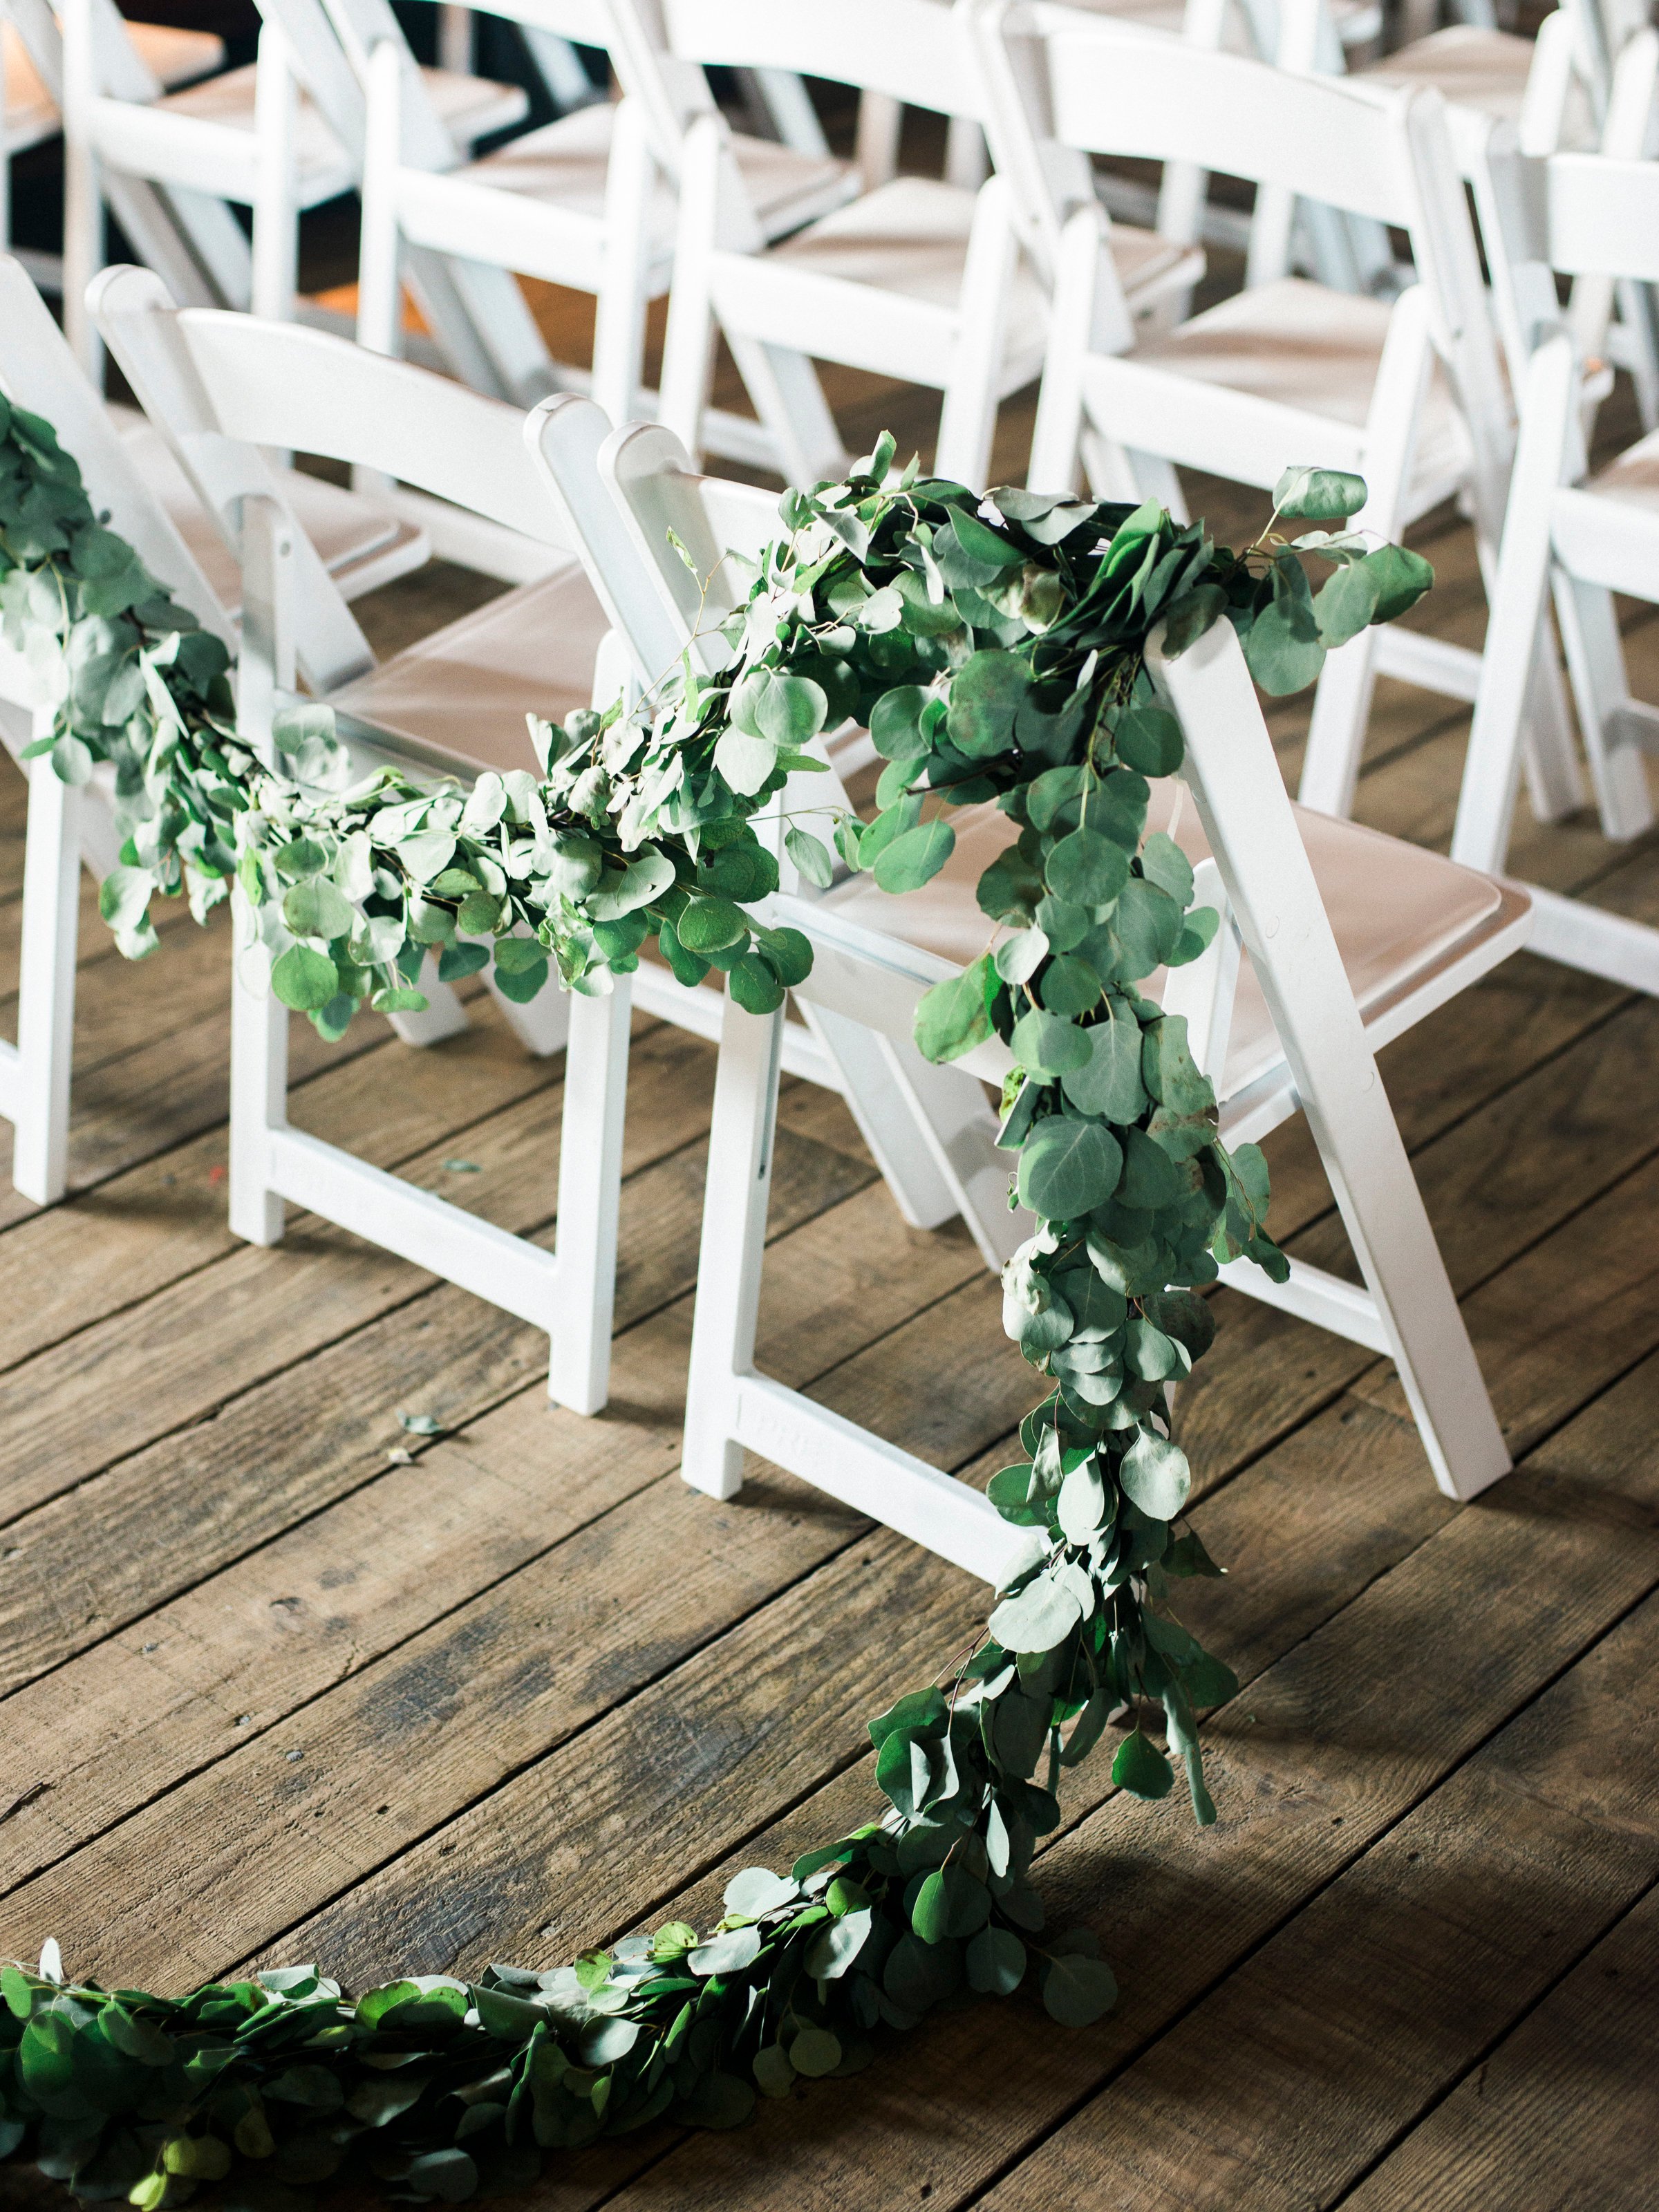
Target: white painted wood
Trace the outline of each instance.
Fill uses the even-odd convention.
[[[1440,1487],[1452,1497],[1470,1498],[1507,1471],[1510,1463],[1299,837],[1273,764],[1271,742],[1233,631],[1219,623],[1177,660],[1165,660],[1154,637],[1148,665],[1182,721],[1187,741],[1186,774],[1239,929],[1273,1017],[1287,1063]]]
[[[47,755],[28,763],[29,789],[21,922],[15,1077],[7,1111],[15,1123],[12,1177],[19,1194],[43,1206],[63,1198],[66,1187],[80,866],[82,793],[59,780]],[[50,735],[53,712],[42,708],[33,716],[36,738]]]
[[[568,398],[546,403],[530,419],[537,451],[565,503],[567,529],[581,539],[590,575],[617,629],[629,641],[643,684],[653,684],[688,648],[712,669],[726,650],[714,628],[744,587],[725,562],[728,550],[754,555],[776,533],[776,501],[767,493],[694,475],[684,447],[665,426],[634,425],[606,440],[604,419],[591,404]],[[961,1212],[988,1265],[999,1267],[1018,1241],[1006,1208],[1007,1168],[994,1150],[994,1121],[975,1087],[921,1059],[906,1024],[893,1035],[874,1036],[859,995],[836,1004],[815,978],[797,996],[817,1060],[797,1059],[791,1070],[830,1079],[843,1093],[905,1219],[930,1228]],[[817,808],[845,803],[833,766],[805,791],[786,790],[784,806]],[[593,500],[594,466],[616,496],[602,505]],[[687,550],[696,576],[670,546],[671,529]],[[713,994],[702,989],[690,997],[705,1004]]]
[[[1610,838],[1628,839],[1647,830],[1654,817],[1644,757],[1659,725],[1659,711],[1631,696],[1612,592],[1659,599],[1659,501],[1643,444],[1589,476],[1585,444],[1587,370],[1571,328],[1554,322],[1555,275],[1650,283],[1659,272],[1659,163],[1568,153],[1531,160],[1499,140],[1489,149],[1483,196],[1493,212],[1494,275],[1532,349],[1520,380],[1522,424],[1493,601],[1485,673],[1474,717],[1452,850],[1493,870],[1505,866],[1520,770],[1519,657],[1547,632],[1545,610],[1552,595],[1565,647],[1602,830]],[[1539,951],[1639,990],[1659,988],[1659,931],[1535,890]],[[1646,30],[1626,45],[1620,65],[1638,68],[1650,98],[1658,41]]]
[[[242,568],[243,643],[239,677],[239,724],[259,749],[307,655],[301,538],[254,445],[280,442],[400,476],[432,495],[465,498],[488,520],[556,549],[564,536],[561,509],[526,459],[519,414],[431,374],[295,325],[171,307],[145,272],[118,270],[100,279],[94,300],[114,350],[176,445],[234,501]],[[268,988],[269,960],[239,892],[234,993],[230,1202],[233,1230],[261,1244],[281,1240],[285,1200],[302,1206],[549,1331],[550,1392],[584,1413],[604,1405],[608,1379],[628,1031],[628,992],[555,1010],[502,1006],[532,1048],[546,1052],[568,1041],[559,1240],[552,1253],[368,1164],[350,1149],[293,1131],[287,1123],[287,1015]],[[380,729],[367,717],[360,674],[340,726],[368,767],[386,758],[470,780],[473,764],[431,738],[411,763],[408,700],[395,729]],[[573,672],[560,666],[582,649],[552,636],[545,683],[608,703],[623,665],[614,653]],[[465,1020],[453,993],[431,977],[429,959],[423,981],[433,1004],[404,1026],[412,1042],[431,1042]],[[442,700],[443,659],[416,647],[406,659]],[[469,667],[465,622],[443,634],[464,677]],[[527,674],[523,707],[542,712],[550,694]],[[497,620],[499,602],[471,620]]]
[[[661,414],[695,454],[716,330],[730,343],[763,421],[787,416],[775,433],[786,477],[796,482],[834,469],[844,459],[805,357],[833,361],[939,390],[943,400],[937,466],[976,487],[986,480],[997,402],[1035,377],[1042,362],[1046,295],[1016,255],[1019,235],[1006,179],[984,178],[981,149],[992,100],[969,25],[969,0],[948,8],[938,0],[862,0],[831,10],[793,0],[667,0],[663,18],[671,50],[683,61],[728,64],[739,56],[841,82],[860,92],[860,159],[865,191],[855,203],[770,244],[719,117],[703,117],[682,161],[679,223]],[[945,180],[893,175],[899,114],[907,102],[945,115],[954,136]],[[1140,236],[1125,239],[1132,297],[1145,307],[1195,276],[1201,261]]]
[[[1091,430],[1090,472],[1103,494],[1165,494],[1176,464],[1270,489],[1285,467],[1309,458],[1363,474],[1371,492],[1364,522],[1393,537],[1450,492],[1465,494],[1489,554],[1499,535],[1511,440],[1510,413],[1444,105],[1436,91],[1363,93],[1331,76],[1297,76],[1244,57],[1161,39],[1074,7],[974,0],[982,41],[1000,36],[1009,82],[1028,87],[1038,69],[1037,94],[998,110],[1005,136],[1024,138],[1024,157],[1001,164],[1013,179],[1036,169],[1049,145],[1071,156],[1129,155],[1238,174],[1292,201],[1325,201],[1411,238],[1419,282],[1392,308],[1301,283],[1262,285],[1167,332],[1137,333],[1105,247],[1109,234],[1093,204],[1079,200],[1060,234],[1052,331],[1033,447],[1030,482],[1045,489],[1072,483]],[[1303,787],[1307,802],[1339,811],[1352,799],[1379,649],[1368,632],[1328,659],[1321,680]],[[1534,702],[1540,799],[1557,809],[1573,796],[1569,729],[1558,681],[1540,656]],[[1391,647],[1399,672],[1434,679],[1440,655]],[[1462,663],[1451,664],[1459,690],[1468,692]]]

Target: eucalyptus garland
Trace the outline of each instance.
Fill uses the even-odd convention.
[[[1203,1288],[1242,1253],[1281,1277],[1261,1152],[1220,1145],[1213,1089],[1143,983],[1204,951],[1217,927],[1173,839],[1145,832],[1152,779],[1180,769],[1182,730],[1155,697],[1143,655],[1156,625],[1176,653],[1224,615],[1267,690],[1311,682],[1327,647],[1404,610],[1431,580],[1417,556],[1324,530],[1230,554],[1161,511],[891,477],[890,439],[843,483],[791,494],[742,606],[711,624],[716,674],[689,654],[635,709],[536,728],[544,774],[426,787],[393,769],[358,780],[323,714],[301,708],[282,728],[280,766],[235,744],[220,656],[109,552],[45,425],[14,416],[0,486],[1,605],[26,643],[45,627],[68,674],[52,744],[60,774],[110,760],[135,827],[111,904],[134,951],[150,893],[187,884],[199,909],[238,877],[280,994],[337,1030],[359,1004],[404,1005],[428,947],[461,974],[494,957],[502,985],[526,997],[550,971],[587,990],[634,965],[647,939],[688,981],[722,967],[740,1006],[769,1012],[811,961],[806,939],[763,918],[780,868],[753,819],[813,757],[814,738],[855,720],[885,758],[871,823],[831,810],[840,861],[896,893],[927,881],[953,849],[951,808],[994,801],[1010,820],[1007,847],[980,881],[988,951],[920,1005],[917,1041],[940,1060],[1000,1036],[1013,1054],[1000,1133],[1038,1230],[1004,1273],[1004,1324],[1050,1386],[989,1496],[1030,1547],[969,1656],[870,1723],[884,1812],[779,1873],[739,1873],[711,1934],[676,1922],[544,1972],[495,1966],[477,1981],[411,1976],[351,1999],[309,1966],[210,1984],[178,2000],[66,1981],[57,1953],[0,1976],[0,2154],[27,2156],[84,2200],[171,2207],[211,2183],[231,2207],[295,2208],[336,2175],[372,2175],[398,2201],[456,2202],[531,2183],[545,2156],[655,2121],[731,2126],[802,2079],[858,2071],[880,2030],[910,2028],[938,2003],[1034,1984],[1054,2019],[1086,2027],[1116,1993],[1091,1934],[1050,1931],[1030,1872],[1039,1840],[1060,1822],[1060,1778],[1115,1729],[1113,1783],[1146,1800],[1169,1793],[1179,1762],[1200,1823],[1211,1821],[1195,1718],[1237,1687],[1176,1618],[1181,1580],[1219,1572],[1182,1518],[1191,1482],[1166,1407],[1214,1334]],[[1275,518],[1340,520],[1364,503],[1357,478],[1297,470],[1279,484]],[[797,874],[826,884],[836,864],[805,811],[783,839]],[[58,489],[21,524],[18,481]],[[100,601],[88,556],[129,581]],[[1303,566],[1310,553],[1331,565],[1316,595]]]

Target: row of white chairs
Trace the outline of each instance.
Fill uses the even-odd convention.
[[[1612,99],[1601,58],[1631,29],[1615,13],[1631,0],[1569,0],[1535,46],[1475,25],[1409,44],[1334,104],[1296,73],[1342,59],[1326,0],[1283,0],[1272,35],[1281,68],[1259,76],[1248,127],[1230,99],[1222,6],[1190,0],[1181,43],[1128,0],[1109,20],[1152,50],[1133,66],[1100,65],[1102,9],[997,0],[849,0],[836,10],[784,0],[489,0],[536,37],[584,38],[606,50],[626,97],[584,107],[479,160],[466,160],[455,116],[504,120],[478,85],[417,71],[386,0],[264,0],[264,110],[287,134],[231,132],[262,179],[283,182],[270,221],[256,210],[254,306],[283,314],[291,301],[297,117],[337,151],[329,177],[364,176],[358,337],[378,351],[401,349],[405,281],[466,382],[524,404],[557,380],[512,271],[592,291],[597,305],[592,391],[614,420],[656,409],[640,392],[646,304],[673,278],[660,414],[689,446],[769,461],[791,482],[837,471],[845,459],[813,356],[940,388],[939,470],[970,483],[985,480],[999,400],[1059,361],[1077,373],[1048,379],[1032,465],[1042,482],[1069,480],[1081,452],[1097,489],[1180,501],[1175,465],[1204,466],[1263,487],[1308,453],[1363,472],[1372,493],[1362,525],[1394,535],[1452,492],[1471,507],[1488,570],[1494,561],[1515,431],[1460,178],[1477,182],[1495,118],[1512,112],[1528,151],[1561,143],[1576,82],[1613,154],[1639,154],[1649,114]],[[922,104],[988,136],[997,172],[980,185],[894,175],[866,137],[863,167],[837,162],[804,130],[793,145],[734,135],[711,100],[707,67],[756,67],[775,84],[837,76],[878,108]],[[87,70],[70,73],[71,171],[189,190],[228,165],[227,126],[167,99],[138,106],[104,88],[88,26],[110,0],[62,0]],[[1379,671],[1473,701],[1480,656],[1418,630],[1356,639],[1322,677],[1302,793],[1310,804],[1346,811]],[[1244,292],[1195,319],[1185,312],[1202,262],[1192,183],[1208,166],[1252,182],[1258,207]],[[1554,657],[1540,641],[1528,699],[1527,766],[1534,808],[1548,819],[1583,797]],[[380,489],[441,550],[522,581],[541,557],[404,487]],[[1164,232],[1113,224],[1097,195],[1093,158],[1105,154],[1158,161],[1165,176]],[[1286,274],[1292,210],[1341,219],[1364,246],[1319,283]],[[732,346],[760,420],[754,430],[707,412],[714,331]],[[1376,270],[1392,228],[1410,238],[1416,279],[1391,306],[1352,284]],[[1577,332],[1586,352],[1608,349],[1612,294],[1588,298]],[[71,223],[70,329],[91,250],[82,221]],[[1626,347],[1643,391],[1659,388],[1647,349]],[[1513,384],[1522,348],[1498,300]],[[261,292],[257,268],[277,258],[286,273]],[[1645,295],[1622,327],[1646,334]],[[164,266],[174,297],[199,299]]]
[[[520,413],[313,333],[174,307],[154,278],[121,270],[95,289],[96,318],[182,476],[234,556],[276,576],[282,621],[243,623],[243,667],[267,701],[297,677],[346,707],[369,752],[465,774],[519,762],[491,750],[490,716],[455,708],[487,665],[516,708],[556,713],[621,680],[599,648],[608,627],[647,678],[672,661],[688,636],[684,572],[667,551],[668,525],[709,565],[776,527],[769,500],[696,475],[669,431],[635,428],[610,441],[599,410],[571,398],[538,408],[529,425],[545,482],[522,465]],[[1231,1012],[1206,1025],[1229,1136],[1257,1135],[1302,1104],[1329,1170],[1367,1288],[1298,1266],[1281,1291],[1243,1274],[1238,1285],[1396,1358],[1442,1486],[1469,1496],[1508,1462],[1370,1059],[1376,1047],[1486,971],[1528,933],[1526,894],[1364,831],[1290,810],[1230,632],[1162,673],[1188,732],[1200,830],[1247,961],[1235,996],[1217,976],[1182,977]],[[564,1158],[583,1170],[562,1199],[555,1257],[286,1126],[283,1017],[238,982],[231,1148],[233,1224],[261,1243],[281,1234],[283,1200],[304,1204],[549,1328],[554,1395],[586,1411],[604,1401],[626,1035],[626,997],[572,1008]],[[743,1221],[705,1239],[685,1468],[702,1486],[728,1491],[747,1445],[983,1572],[1006,1564],[1005,1533],[971,1494],[753,1373],[753,1329],[775,1080],[793,1024],[720,1016],[721,1063],[710,1173],[710,1222]],[[1587,668],[1607,710],[1597,788],[1634,798],[1645,718],[1608,673],[1607,592],[1651,577],[1659,492],[1641,449],[1584,493],[1557,489],[1581,461],[1583,372],[1568,340],[1542,335],[1527,374],[1522,455],[1497,590],[1510,629],[1501,663],[1487,656],[1459,830],[1460,855],[1496,867],[1516,783],[1543,582],[1551,573],[1595,647]],[[914,1220],[962,1212],[994,1261],[1019,1227],[996,1206],[999,1167],[975,1075],[998,1068],[928,1069],[908,1042],[915,994],[978,949],[972,883],[995,848],[998,817],[964,824],[957,872],[912,910],[859,881],[787,906],[819,954],[814,978],[797,997],[852,1103],[897,1101],[914,1141],[882,1164]],[[377,672],[336,655],[350,617],[258,447],[315,452],[395,478],[536,541],[565,566]],[[1515,325],[1534,333],[1551,268],[1593,282],[1653,280],[1654,165],[1589,156],[1539,162],[1498,149],[1484,188],[1512,249],[1495,274],[1527,297]],[[22,1052],[9,1067],[16,1103],[45,1060],[56,1105],[66,1084],[78,802],[38,763],[32,775]],[[88,480],[174,590],[222,629],[228,619],[116,437],[97,441],[98,402],[84,386]],[[1409,164],[1419,102],[1309,84],[1297,94],[1358,164],[1361,212],[1375,215],[1391,163]],[[1154,45],[1066,21],[1066,77],[1091,65],[1153,88],[1166,64]],[[1206,61],[1208,86],[1244,111],[1273,73],[1219,53]],[[1077,387],[1117,357],[1084,343],[1055,369]],[[1627,981],[1656,940],[1614,931]],[[1594,966],[1562,919],[1545,948]],[[556,633],[531,602],[559,592]]]
[[[1189,736],[1191,809],[1162,808],[1225,904],[1238,957],[1170,986],[1171,1006],[1205,994],[1218,1009],[1204,1025],[1227,1135],[1240,1142],[1307,1110],[1366,1280],[1364,1290],[1298,1262],[1283,1288],[1242,1270],[1238,1285],[1397,1358],[1438,1480],[1455,1495],[1474,1494],[1509,1463],[1373,1061],[1375,1048],[1488,971],[1526,938],[1527,899],[1437,856],[1291,808],[1233,634],[1224,627],[1179,664],[1155,664]],[[411,365],[391,362],[325,334],[217,311],[176,309],[152,274],[118,269],[99,280],[92,302],[103,335],[185,471],[261,583],[244,593],[240,641],[245,726],[293,680],[281,640],[297,634],[307,570],[298,529],[258,449],[291,447],[383,471],[574,548],[594,611],[585,633],[535,623],[544,671],[526,671],[522,702],[542,712],[615,690],[623,672],[596,644],[608,622],[647,681],[685,648],[714,651],[666,534],[671,527],[725,591],[725,552],[756,550],[777,527],[770,495],[698,475],[670,432],[642,424],[614,434],[593,403],[567,394],[524,416]],[[548,1329],[553,1395],[584,1412],[605,1402],[614,1265],[630,992],[569,1002],[557,1243],[550,1253],[289,1125],[285,1014],[241,960],[233,978],[230,1220],[252,1242],[278,1240],[286,1202],[305,1206]],[[1011,1571],[1021,1542],[977,1493],[754,1370],[754,1340],[784,1020],[726,1012],[722,1024],[684,1470],[701,1487],[729,1495],[752,1449],[994,1581]],[[908,1033],[919,993],[960,967],[964,936],[983,933],[973,885],[1012,827],[992,807],[964,820],[953,870],[914,909],[854,878],[817,898],[793,884],[773,908],[813,941],[815,970],[797,997],[810,1013],[878,1047],[894,1082],[998,1258],[1028,1226],[1007,1212],[981,1082],[1006,1072],[1000,1048],[943,1070],[920,1062]],[[479,630],[535,624],[529,586],[333,696],[361,756],[459,775],[509,763],[474,726],[374,714],[376,683],[442,684],[441,663],[471,669]],[[30,885],[52,878],[56,900],[27,899],[29,974],[56,951],[60,1005],[72,985],[76,798],[38,761],[31,769]],[[82,456],[94,492],[178,593],[215,614],[199,570],[123,459],[119,439],[86,439]],[[957,1092],[966,1111],[942,1133],[916,1074]],[[820,777],[781,808],[824,805]]]

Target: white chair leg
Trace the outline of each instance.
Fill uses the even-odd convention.
[[[995,429],[1000,386],[1006,347],[1007,312],[1018,251],[1005,179],[996,178],[981,186],[976,200],[960,294],[958,336],[949,381],[944,393],[935,462],[936,474],[980,492],[987,487]]]
[[[251,988],[241,973],[241,958],[233,955],[228,1186],[228,1223],[232,1233],[252,1243],[267,1247],[280,1241],[284,1229],[284,1202],[270,1187],[269,1134],[285,1125],[288,1062],[288,1011],[268,988],[261,993]],[[238,942],[247,927],[246,911],[240,892],[233,893]]]
[[[88,110],[97,88],[90,9],[67,9],[63,18],[65,124],[64,154],[63,301],[66,336],[84,372],[98,391],[102,392],[104,356],[101,341],[85,305],[86,289],[103,264],[104,210],[98,159],[89,136]]]
[[[397,208],[397,170],[400,157],[401,58],[397,46],[388,39],[377,45],[370,58],[362,184],[356,342],[369,350],[391,356],[402,353],[402,322],[399,265],[400,241]]]
[[[669,301],[659,392],[659,420],[679,438],[695,465],[700,459],[702,422],[711,377],[714,330],[710,260],[717,228],[722,148],[717,120],[710,118],[694,125],[687,133],[682,154],[674,279]]]
[[[1085,415],[1084,368],[1092,334],[1099,257],[1106,250],[1100,215],[1087,208],[1070,217],[1063,233],[1050,314],[1048,356],[1039,393],[1028,475],[1029,488],[1044,493],[1072,492],[1076,486]]]
[[[763,1018],[745,1015],[727,1001],[714,1097],[690,1366],[682,1473],[687,1482],[716,1498],[731,1498],[741,1487],[743,1450],[734,1436],[736,1379],[752,1372],[775,1138],[783,1011]]]
[[[408,1046],[424,1048],[466,1030],[471,1024],[465,1007],[452,987],[438,979],[436,959],[428,952],[423,961],[418,987],[428,1000],[424,1011],[390,1013],[386,1018],[395,1034]]]
[[[978,122],[968,117],[953,116],[948,122],[945,167],[945,180],[961,189],[978,191],[988,175],[988,150],[983,129]]]
[[[48,757],[41,756],[28,763],[29,787],[21,929],[13,1181],[20,1194],[44,1206],[63,1198],[66,1188],[69,1115],[78,912],[81,792],[60,781]]]
[[[896,174],[903,114],[902,102],[888,94],[866,89],[860,96],[854,157],[860,173],[861,190],[867,193],[892,180]]]
[[[492,971],[486,971],[486,981],[498,1008],[524,1048],[534,1056],[546,1058],[568,1046],[575,998],[550,981],[533,1000],[524,1003],[509,1000],[497,988]]]
[[[252,313],[272,320],[286,321],[294,319],[297,293],[298,212],[295,162],[299,91],[283,33],[276,22],[265,22],[259,35],[255,97],[256,177],[252,240]]]
[[[1540,632],[1550,563],[1551,510],[1563,460],[1575,380],[1570,344],[1559,338],[1540,349],[1528,373],[1497,574],[1489,586],[1490,606],[1480,677],[1452,842],[1452,857],[1468,866],[1499,872],[1504,866],[1521,767],[1523,725],[1535,641]]]
[[[552,1400],[585,1415],[599,1412],[608,1398],[631,1006],[629,978],[619,976],[611,994],[601,997],[556,994],[568,1006],[569,1037],[562,1115],[556,1241],[562,1321],[551,1335],[549,1389]]]
[[[905,1097],[877,1033],[836,1012],[803,1002],[799,1009],[808,1030],[818,1039],[838,1077],[848,1107],[904,1220],[913,1228],[933,1231],[953,1218],[961,1208],[926,1133],[925,1118]],[[728,1009],[726,1018],[728,1027],[734,1018]]]
[[[1602,587],[1558,574],[1554,597],[1603,834],[1621,842],[1644,833],[1655,818],[1643,755],[1635,746],[1621,740],[1620,719],[1630,696],[1623,647],[1612,594]]]
[[[637,418],[645,337],[649,242],[648,226],[656,173],[647,137],[645,118],[638,102],[624,99],[617,110],[606,182],[605,265],[597,297],[591,395],[615,425]]]

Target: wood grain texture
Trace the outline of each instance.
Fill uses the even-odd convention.
[[[709,1920],[730,1873],[840,1833],[875,1801],[865,1720],[960,1649],[983,1608],[968,1580],[763,1466],[728,1505],[686,1492],[676,1472],[713,1055],[672,1030],[635,1022],[613,1406],[592,1423],[549,1408],[538,1334],[310,1220],[270,1254],[239,1248],[223,1229],[226,935],[169,918],[161,955],[134,969],[112,953],[84,897],[71,1199],[45,1213],[0,1196],[0,1954],[59,1935],[74,1966],[179,1983],[262,1957],[317,1956],[352,1981],[513,1957],[543,1965],[672,1911]],[[987,2002],[884,2042],[858,2084],[817,2083],[736,2137],[682,2139],[665,2129],[580,2154],[526,2200],[541,2212],[1093,2206],[1383,2212],[1622,2212],[1649,2199],[1659,1764],[1659,1299],[1654,1007],[1524,955],[1383,1054],[1381,1066],[1521,1470],[1468,1510],[1437,1496],[1389,1365],[1227,1292],[1221,1338],[1178,1410],[1198,1479],[1194,1522],[1230,1573],[1184,1595],[1182,1613],[1245,1686],[1207,1725],[1219,1826],[1115,1796],[1103,1764],[1074,1773],[1041,1875],[1057,1924],[1096,1927],[1123,1984],[1120,2010],[1085,2034]],[[995,1293],[963,1236],[903,1231],[839,1098],[791,1084],[783,1096],[760,1352],[764,1367],[977,1482],[1000,1463],[1032,1382],[1000,1334]],[[467,1036],[412,1054],[371,1021],[331,1048],[295,1024],[294,1118],[506,1224],[547,1236],[556,1192],[562,1064],[529,1060],[483,1000]],[[1360,819],[1444,849],[1468,719],[1444,700],[1380,684],[1357,804]],[[1659,834],[1614,848],[1589,817],[1540,828],[1521,809],[1516,872],[1659,921]],[[1343,1267],[1346,1249],[1304,1128],[1273,1135],[1274,1226],[1300,1255]],[[1414,622],[1478,644],[1484,605],[1468,531],[1449,507],[1413,532],[1440,580]],[[384,650],[489,597],[494,586],[438,567],[360,609]],[[936,400],[842,371],[828,380],[852,447],[885,425],[930,451]],[[0,1024],[15,963],[23,780],[0,760]],[[1237,544],[1264,519],[1258,494],[1195,478],[1190,503]],[[1021,480],[1032,410],[1025,394],[1002,410],[994,473]],[[1627,610],[1637,688],[1659,698],[1659,617]],[[582,359],[587,306],[539,286],[537,310]],[[1305,698],[1272,707],[1277,754],[1293,779],[1308,716]],[[40,2212],[59,2191],[0,2168],[0,2203]],[[441,1438],[405,1437],[398,1411],[434,1413]],[[1206,298],[1235,280],[1218,255]]]

